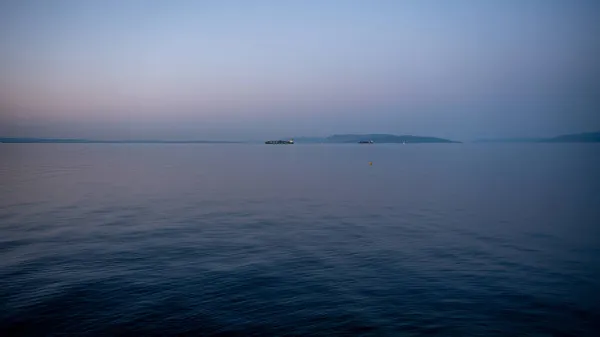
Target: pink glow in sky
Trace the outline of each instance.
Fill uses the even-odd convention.
[[[366,132],[417,133],[450,137],[505,136],[585,131],[590,128],[600,129],[599,105],[600,83],[600,43],[598,39],[600,6],[594,0],[540,0],[488,2],[459,0],[451,3],[436,1],[126,1],[10,1],[0,3],[0,114],[0,134],[107,137],[129,128],[154,131],[156,136],[168,138],[253,137],[263,134],[315,135],[325,132]]]

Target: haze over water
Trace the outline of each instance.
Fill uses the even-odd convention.
[[[600,130],[600,0],[402,0],[202,0],[4,0],[0,2],[0,141],[21,142],[25,138],[73,138],[89,140],[240,141],[246,144],[0,144],[0,336],[213,335],[266,336],[293,335],[464,336],[600,336],[600,148],[595,144],[381,144],[391,140],[412,140],[541,139]],[[300,144],[313,139],[342,134],[378,135],[374,145]],[[266,146],[264,140],[296,138],[297,145]],[[564,140],[600,140],[600,133],[558,138]],[[380,134],[424,136],[396,138]]]
[[[0,3],[0,136],[105,139],[177,139],[262,140],[280,137],[321,136],[343,133],[382,133],[433,136],[464,141],[480,138],[543,137],[600,130],[600,38],[600,3],[596,0],[518,0],[484,1],[458,0],[450,2],[431,0],[334,0],[328,1],[222,0],[124,1],[114,0],[7,0]]]
[[[0,336],[76,335],[259,335],[529,336],[597,336],[600,326],[600,210],[600,147],[593,144],[547,144],[307,145],[275,146],[240,144],[196,145],[115,144],[0,144]]]

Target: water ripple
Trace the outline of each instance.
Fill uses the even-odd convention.
[[[575,171],[565,176],[564,166],[546,165],[557,157],[572,161],[600,157],[595,149],[586,147],[587,156],[574,156],[568,150],[537,148],[516,151],[514,161],[505,164],[501,175],[491,166],[475,165],[496,155],[466,144],[458,153],[433,146],[413,152],[411,147],[373,147],[371,155],[381,165],[352,167],[360,153],[346,150],[323,156],[321,147],[290,148],[294,155],[278,157],[278,174],[272,174],[273,148],[246,145],[221,147],[199,146],[163,147],[68,146],[39,149],[30,145],[30,155],[0,163],[1,190],[13,192],[0,200],[0,336],[128,335],[351,336],[596,336],[600,328],[600,249],[597,206],[591,203],[600,185]],[[545,191],[562,191],[561,207],[549,208]],[[515,181],[544,187],[520,190]],[[600,161],[590,161],[586,166],[600,172]],[[5,157],[17,156],[2,146]]]

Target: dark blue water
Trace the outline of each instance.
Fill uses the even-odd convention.
[[[436,145],[305,145],[283,146],[250,145],[0,144],[0,336],[83,335],[328,335],[423,336],[598,336],[600,330],[600,146],[569,144],[487,145],[452,144]]]

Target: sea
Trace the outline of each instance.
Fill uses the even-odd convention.
[[[285,145],[243,144],[0,144],[0,336],[600,336],[600,144],[467,144],[307,144]]]

